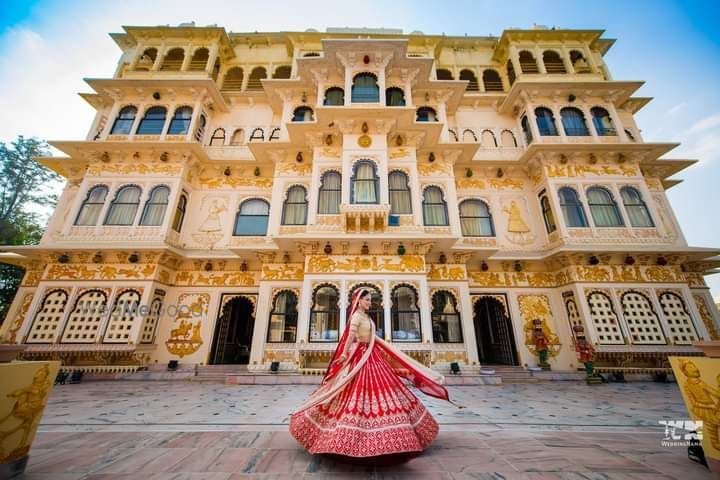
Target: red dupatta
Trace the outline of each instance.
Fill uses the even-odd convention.
[[[321,403],[330,402],[342,389],[360,370],[370,356],[373,348],[379,348],[385,358],[393,369],[394,373],[404,378],[425,394],[454,403],[449,398],[448,392],[443,386],[444,380],[443,376],[418,362],[375,335],[375,324],[371,321],[371,339],[366,350],[356,365],[352,369],[350,360],[355,352],[354,346],[349,347],[346,361],[340,363],[339,359],[346,347],[350,329],[350,324],[346,326],[319,387],[296,412],[302,411]],[[351,320],[356,311],[360,298],[369,290],[360,288],[354,293],[351,300],[350,314],[347,318]]]

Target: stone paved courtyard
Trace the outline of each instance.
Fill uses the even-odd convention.
[[[288,415],[315,387],[300,385],[264,386],[228,386],[216,383],[114,381],[57,386],[53,392],[31,454],[25,479],[72,480],[81,479],[222,480],[238,478],[308,478],[567,479],[705,479],[714,478],[705,468],[687,459],[686,448],[661,447],[664,431],[657,420],[689,418],[675,384],[640,383],[614,384],[590,387],[578,382],[551,382],[494,386],[449,387],[452,399],[467,407],[461,411],[446,403],[420,395],[442,427],[438,438],[422,455],[403,464],[387,467],[348,465],[305,452],[287,432]]]

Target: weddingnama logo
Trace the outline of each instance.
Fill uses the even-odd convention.
[[[117,318],[118,317],[131,317],[138,316],[145,317],[150,315],[159,317],[166,315],[172,318],[195,318],[200,317],[204,314],[203,309],[201,304],[186,305],[175,305],[175,304],[156,306],[142,305],[137,302],[132,303],[117,305],[113,310],[104,305],[96,305],[90,304],[78,306],[79,313],[85,315]]]
[[[665,427],[665,435],[660,444],[665,447],[685,447],[693,445],[699,445],[702,439],[703,421],[683,420],[660,420],[659,423]]]

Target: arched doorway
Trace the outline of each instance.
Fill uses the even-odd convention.
[[[246,366],[249,362],[254,326],[254,302],[246,296],[233,296],[229,301],[225,295],[221,301],[222,308],[215,329],[212,349],[209,364],[242,364]]]
[[[506,312],[505,303],[497,295],[489,296],[480,296],[474,303],[473,307],[474,315],[473,319],[474,323],[479,360],[481,364],[510,365],[517,365],[517,355],[511,321]]]

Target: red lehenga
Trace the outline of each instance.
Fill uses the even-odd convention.
[[[444,377],[419,363],[376,336],[374,323],[370,321],[372,332],[368,343],[356,342],[349,348],[347,361],[338,361],[345,347],[351,327],[346,328],[320,386],[290,418],[290,434],[312,454],[326,453],[354,457],[371,457],[422,451],[433,441],[439,430],[437,423],[426,408],[404,383],[403,378],[428,395],[449,401],[448,392],[443,386]],[[362,292],[357,292],[353,299],[350,318],[352,319]]]

